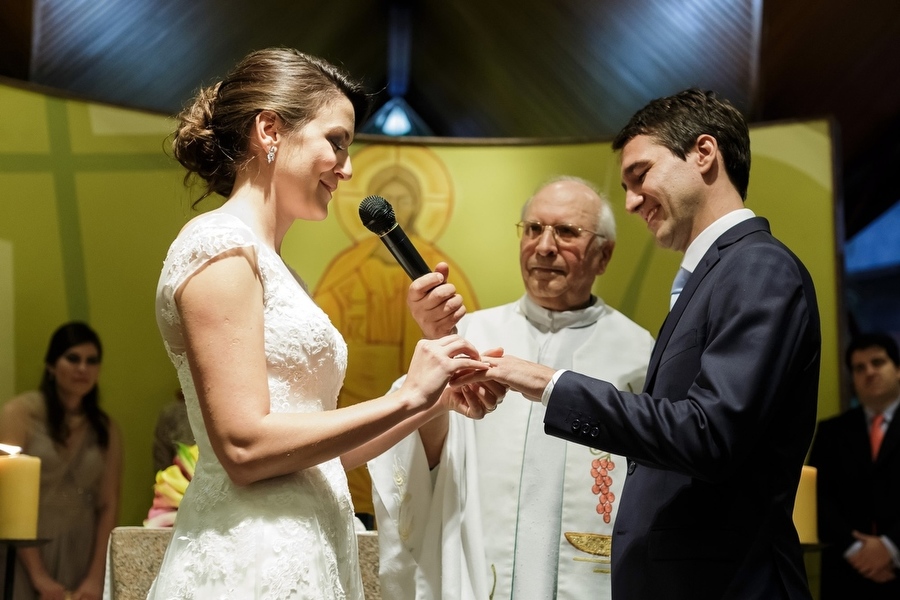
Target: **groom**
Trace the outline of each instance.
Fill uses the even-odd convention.
[[[743,207],[749,181],[750,155],[748,126],[736,108],[713,93],[693,89],[651,102],[637,113],[614,140],[613,149],[621,151],[621,175],[628,211],[642,216],[660,246],[685,253],[680,267],[688,274],[660,331],[649,365],[643,394],[620,392],[611,383],[570,371],[560,371],[513,357],[484,358],[494,366],[476,379],[490,377],[546,405],[545,431],[554,436],[629,457],[628,471],[612,543],[613,599],[719,600],[723,598],[809,599],[810,595],[792,512],[802,464],[815,427],[821,340],[817,305],[811,277],[800,260],[770,234],[768,222]]]

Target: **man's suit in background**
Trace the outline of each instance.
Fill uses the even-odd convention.
[[[613,594],[616,598],[690,600],[810,598],[792,511],[800,472],[815,426],[821,338],[817,305],[811,278],[801,261],[771,235],[766,220],[754,217],[730,228],[711,245],[690,277],[658,335],[643,394],[621,393],[610,384],[572,372],[563,373],[552,388],[545,422],[548,433],[583,444],[603,447],[631,459],[613,539]]]
[[[872,460],[868,427],[864,409],[860,406],[820,423],[810,455],[810,465],[817,467],[819,538],[825,546],[822,552],[822,600],[834,598],[879,599],[900,599],[900,578],[884,584],[877,584],[863,577],[848,563],[842,554],[856,541],[850,531],[887,536],[896,547],[900,547],[900,426],[896,412],[886,432],[876,462]]]

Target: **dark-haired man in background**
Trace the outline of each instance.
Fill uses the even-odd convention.
[[[826,545],[822,552],[822,600],[837,598],[900,599],[900,552],[900,425],[893,424],[900,399],[900,354],[897,343],[892,337],[882,333],[870,333],[854,338],[845,353],[859,405],[820,423],[810,454],[810,464],[817,468],[819,538]]]

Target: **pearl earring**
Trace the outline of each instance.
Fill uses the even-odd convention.
[[[273,144],[268,150],[266,158],[267,159],[267,163],[270,164],[274,161],[275,157],[276,148]]]

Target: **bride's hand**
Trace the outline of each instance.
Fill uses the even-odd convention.
[[[448,410],[452,410],[472,419],[481,419],[487,414],[493,412],[502,401],[508,388],[502,384],[491,380],[480,381],[480,382],[463,385],[458,387],[452,386],[447,387],[441,397],[441,403]],[[503,348],[495,348],[482,353],[482,357],[499,357],[503,355]],[[451,382],[458,378],[473,372],[469,371],[459,371],[451,378]]]
[[[447,385],[454,376],[461,373],[470,374],[487,369],[488,365],[481,360],[478,351],[466,340],[455,333],[435,340],[420,340],[417,344],[406,378],[400,389],[410,394],[414,405],[419,408],[427,408],[439,399]]]
[[[507,390],[505,386],[493,381],[485,381],[477,383],[469,384],[458,387],[447,387],[441,397],[441,402],[447,410],[452,410],[472,419],[480,419],[493,412],[502,401]]]

